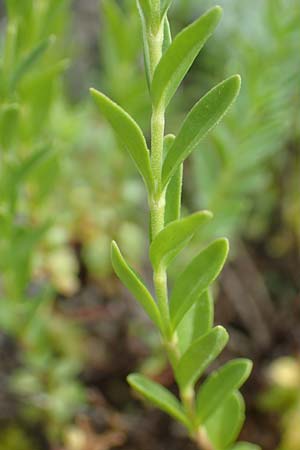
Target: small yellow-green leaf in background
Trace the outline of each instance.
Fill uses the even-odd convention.
[[[225,450],[235,441],[239,434],[245,419],[245,406],[243,398],[237,390],[227,398],[220,406],[217,410],[208,420],[205,424],[208,436],[214,447],[220,450]]]
[[[5,150],[9,148],[17,138],[18,132],[18,128],[20,112],[20,105],[16,103],[9,104],[5,104],[1,107],[0,114],[0,141],[2,146]]]
[[[192,151],[196,149],[200,142],[211,129],[217,125],[234,101],[239,93],[241,81],[239,75],[234,75],[219,84],[212,89],[204,96],[196,104],[188,114],[174,142],[167,155],[163,164],[162,177],[162,186],[166,186],[171,177],[181,163],[189,156]]]
[[[200,297],[189,310],[185,315],[179,324],[176,330],[178,337],[178,344],[182,355],[192,343],[197,339],[209,332],[213,325],[214,311],[213,299],[208,289]]]
[[[166,269],[171,262],[176,256],[187,244],[199,228],[209,220],[212,218],[212,214],[208,211],[201,211],[182,219],[177,220],[168,224],[155,238],[152,242],[150,248],[150,259],[155,270],[159,270],[160,267]]]
[[[221,7],[214,7],[189,26],[182,31],[177,35],[168,49],[163,55],[154,72],[151,89],[153,103],[155,107],[166,108],[187,72],[206,41],[212,33],[221,18]],[[166,3],[166,8],[169,6]]]
[[[121,142],[126,148],[136,165],[144,180],[149,192],[151,192],[153,185],[153,179],[150,164],[150,158],[149,153],[144,136],[139,126],[127,112],[114,102],[102,93],[94,89],[90,89],[91,93],[104,116],[110,124]]]
[[[196,340],[186,351],[180,360],[176,369],[176,378],[181,389],[183,391],[193,386],[206,369],[217,357],[223,349],[228,340],[228,335],[225,329],[218,325],[205,335]]]
[[[223,267],[227,256],[229,247],[227,239],[218,239],[207,247],[196,256],[183,272],[175,281],[170,300],[170,312],[173,329],[175,329],[186,313],[198,299],[202,293],[206,290],[219,274]]]
[[[252,368],[252,364],[250,360],[244,359],[237,359],[229,362],[219,369],[211,374],[202,386],[201,386],[197,395],[196,402],[197,416],[199,423],[204,423],[218,408],[220,404],[236,390],[239,389],[249,376]]]
[[[122,282],[132,294],[135,298],[141,305],[144,309],[150,318],[156,325],[159,328],[161,328],[160,314],[157,306],[153,298],[146,287],[142,280],[136,272],[127,264],[118,247],[116,243],[112,242],[111,256],[112,260],[112,264],[116,274]]]
[[[9,85],[10,90],[13,91],[21,81],[22,79],[38,62],[47,50],[51,44],[55,43],[55,36],[50,36],[37,45],[30,53],[25,56],[15,68],[12,74]]]
[[[188,426],[188,420],[184,412],[183,408],[175,396],[169,391],[165,388],[159,384],[139,374],[130,374],[127,379],[130,386],[134,389],[152,404],[173,417],[180,422],[186,426]]]

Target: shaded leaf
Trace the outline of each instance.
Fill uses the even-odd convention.
[[[180,387],[183,391],[193,386],[209,365],[220,353],[228,341],[228,335],[225,329],[221,326],[217,326],[205,335],[196,340],[188,349],[181,358],[176,369],[176,378]]]
[[[209,332],[213,325],[214,309],[212,296],[207,289],[200,297],[189,310],[185,315],[176,330],[178,337],[178,344],[180,348],[181,353],[184,353],[191,344],[197,339]]]
[[[229,396],[213,415],[208,420],[205,424],[205,427],[210,440],[218,450],[224,450],[235,441],[239,434],[245,419],[245,407],[243,398],[238,391]]]
[[[172,38],[170,26],[168,18],[167,19],[167,15],[164,19],[164,30],[163,49],[163,53],[165,53],[170,46],[172,42]]]
[[[93,88],[90,91],[101,111],[112,127],[120,140],[126,148],[135,163],[145,182],[148,188],[149,192],[151,192],[153,185],[153,179],[150,164],[150,158],[149,153],[143,133],[137,124],[130,115],[119,106],[103,94]]]
[[[151,90],[153,103],[156,108],[158,106],[166,108],[172,97],[204,44],[215,28],[221,16],[221,7],[215,7],[202,16],[196,21],[182,31],[177,35],[168,49],[163,55],[155,70],[152,83]],[[166,8],[169,6],[167,1]]]
[[[216,278],[219,274],[225,262],[229,248],[227,239],[218,239],[207,247],[196,256],[179,277],[176,279],[170,299],[170,313],[173,329],[175,329],[186,313],[198,299],[199,297],[209,286]]]
[[[137,0],[137,5],[141,20],[142,27],[143,43],[143,48],[144,62],[147,82],[149,90],[151,85],[151,74],[150,65],[151,67],[150,60],[149,47],[147,37],[147,30],[149,26],[149,22],[151,10],[148,0]]]
[[[167,155],[163,164],[162,175],[162,184],[164,188],[178,167],[198,145],[201,140],[222,118],[238,95],[240,88],[240,79],[239,75],[234,75],[216,86],[200,99],[188,114],[174,142]]]
[[[186,245],[190,240],[198,229],[210,219],[212,218],[212,214],[207,211],[201,211],[179,220],[169,223],[155,238],[152,242],[150,248],[150,259],[155,270],[159,270],[160,267],[166,268],[176,256]]]
[[[162,8],[161,9],[162,13],[161,14],[163,18],[166,14],[167,14],[168,10],[170,7],[173,1],[174,0],[163,0],[162,4]]]
[[[133,295],[135,298],[142,306],[147,313],[151,320],[156,324],[158,328],[161,328],[160,319],[160,314],[157,306],[153,298],[146,287],[142,280],[134,270],[127,264],[120,251],[116,243],[112,242],[111,254],[112,264],[116,274],[122,282]]]
[[[230,361],[218,370],[212,373],[200,388],[196,400],[197,417],[198,417],[200,423],[205,422],[218,408],[221,403],[236,390],[239,389],[249,376],[252,368],[252,364],[250,360],[244,359],[235,359],[237,360]]]
[[[168,185],[166,193],[165,221],[166,225],[171,222],[180,218],[181,212],[181,201],[182,187],[183,169],[183,165],[181,164],[176,171],[172,177]],[[165,136],[164,143],[164,153],[167,154],[173,143],[175,139],[175,135],[170,134]]]
[[[152,404],[167,413],[186,426],[188,426],[188,420],[181,405],[174,395],[169,391],[165,388],[159,384],[139,374],[130,374],[127,378],[129,384],[133,388],[144,397]]]

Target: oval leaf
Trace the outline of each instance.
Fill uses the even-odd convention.
[[[189,310],[185,315],[176,330],[178,337],[178,344],[180,348],[182,355],[192,343],[197,339],[204,335],[210,331],[213,325],[214,311],[213,300],[212,296],[207,289],[200,297],[197,301]]]
[[[188,389],[193,386],[209,365],[220,353],[228,341],[228,335],[225,329],[220,326],[218,326],[204,336],[198,339],[189,347],[180,360],[177,368],[176,369],[176,378],[182,390]]]
[[[216,86],[203,97],[199,101],[192,109],[187,116],[175,140],[164,161],[162,172],[162,185],[165,187],[173,174],[179,166],[198,145],[201,140],[222,118],[238,95],[241,81],[239,75],[234,75]]]
[[[150,158],[149,153],[143,133],[132,117],[118,105],[103,94],[94,89],[90,89],[91,93],[103,114],[114,130],[116,134],[129,153],[135,163],[145,182],[150,193],[152,191],[153,183],[153,179],[150,164]]]
[[[224,402],[205,424],[208,436],[214,447],[220,450],[224,450],[235,441],[240,432],[240,431],[245,419],[245,407],[243,398],[238,391],[229,396]]]
[[[220,7],[214,7],[192,24],[178,34],[168,49],[163,55],[154,73],[151,89],[154,107],[159,107],[166,108],[167,106],[196,57],[206,41],[212,33],[220,19],[222,11]],[[166,11],[169,7],[168,2],[166,2]]]
[[[122,282],[133,295],[136,299],[142,306],[152,321],[156,324],[159,329],[161,329],[161,325],[160,314],[157,306],[153,298],[149,292],[145,285],[141,279],[133,269],[127,264],[120,251],[116,243],[112,242],[111,254],[112,264],[115,272],[119,278]]]
[[[170,299],[170,313],[173,329],[175,329],[187,312],[197,300],[204,290],[206,290],[219,274],[225,262],[229,248],[227,239],[218,239],[206,248],[197,256],[191,262],[180,276],[176,279]]]
[[[155,238],[152,242],[150,248],[150,259],[155,270],[159,270],[160,267],[165,269],[176,256],[189,241],[197,230],[210,219],[212,218],[212,214],[208,211],[202,211],[191,215],[183,219],[172,222],[165,227]]]
[[[211,374],[201,387],[197,395],[196,402],[197,416],[199,420],[199,424],[205,422],[218,408],[223,401],[236,390],[239,389],[249,376],[252,368],[252,364],[250,360],[244,359],[237,359],[224,365],[223,367]]]
[[[132,374],[127,377],[129,385],[139,393],[151,403],[157,407],[173,417],[188,427],[188,421],[183,409],[181,405],[175,396],[169,391],[165,388],[159,384],[139,374]]]

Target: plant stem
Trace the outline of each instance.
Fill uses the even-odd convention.
[[[149,202],[151,229],[151,235],[153,240],[158,233],[164,229],[165,221],[166,190],[161,191],[161,178],[164,150],[165,115],[165,111],[162,107],[156,108],[152,107],[151,128],[151,164],[153,175],[155,182],[155,188]],[[180,350],[176,333],[172,332],[169,307],[167,281],[167,270],[161,267],[159,270],[153,269],[153,277],[155,292],[159,309],[162,317],[163,328],[163,340],[169,359],[174,371],[180,359]],[[152,77],[162,55],[163,37],[163,29],[159,23],[160,15],[160,0],[153,0],[152,7],[152,21],[150,29],[148,32],[148,41],[150,61],[150,69]],[[185,392],[180,391],[180,396],[185,409],[191,424],[190,433],[192,438],[202,450],[214,450],[208,439],[205,431],[197,425],[195,405],[195,392],[193,388]]]

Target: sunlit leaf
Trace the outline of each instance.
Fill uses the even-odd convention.
[[[153,179],[150,164],[150,158],[149,153],[143,133],[132,117],[118,105],[111,100],[106,96],[95,89],[91,89],[91,93],[95,100],[101,111],[112,127],[120,140],[126,148],[135,163],[145,182],[150,192],[151,192],[153,185]]]
[[[205,223],[212,218],[212,214],[208,211],[202,211],[181,219],[177,220],[168,224],[155,238],[152,242],[150,248],[150,259],[154,268],[158,270],[160,267],[165,269],[182,249],[186,246],[197,230]]]
[[[181,405],[174,395],[169,391],[165,388],[159,384],[139,374],[130,374],[127,379],[129,383],[132,387],[152,404],[167,413],[186,426],[188,426],[188,420]]]
[[[127,288],[133,295],[138,302],[140,303],[151,319],[159,328],[161,327],[160,318],[160,314],[157,306],[155,302],[142,280],[134,270],[127,264],[118,247],[116,243],[113,241],[111,252],[112,264],[114,269],[116,273],[119,278]]]
[[[163,188],[167,184],[171,177],[180,165],[198,145],[201,140],[222,118],[238,95],[240,88],[240,76],[234,75],[216,86],[200,99],[188,114],[174,142],[167,155],[163,165],[162,176],[162,182]]]
[[[163,55],[154,73],[151,89],[154,107],[162,107],[166,108],[193,62],[206,41],[214,30],[221,17],[221,7],[215,7],[202,16],[196,21],[182,31],[177,35],[168,49]]]

